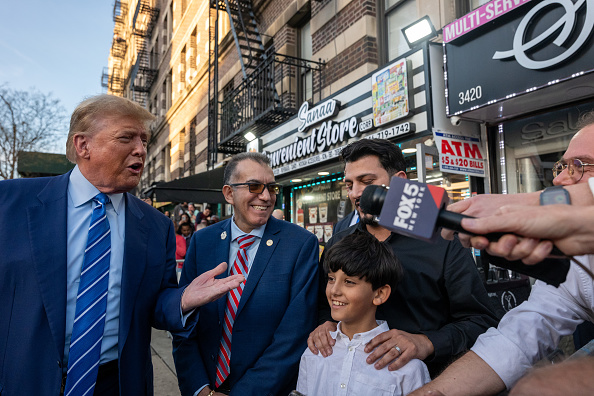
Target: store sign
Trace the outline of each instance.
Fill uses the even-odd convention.
[[[309,103],[306,101],[302,104],[298,112],[298,117],[300,124],[298,128],[298,132],[302,132],[312,125],[314,125],[326,119],[334,116],[338,113],[341,103],[333,99],[327,101],[317,105],[313,109],[309,110]]]
[[[323,122],[318,129],[313,128],[309,137],[303,138],[296,137],[294,143],[283,147],[270,153],[265,151],[263,153],[269,157],[271,163],[271,167],[274,168],[313,154],[323,152],[330,147],[349,139],[356,137],[359,131],[358,126],[358,121],[356,117],[351,118],[338,122],[331,121]]]
[[[478,8],[466,15],[446,26],[443,30],[443,41],[446,43],[458,38],[467,33],[501,16],[527,2],[531,0],[494,0]]]
[[[482,177],[486,177],[486,161],[480,139],[477,137],[458,135],[442,132],[434,132],[436,144],[439,149],[440,155],[440,171],[444,172]]]
[[[376,127],[407,116],[410,108],[408,86],[407,59],[402,59],[376,72],[372,76],[372,94],[373,116],[374,124]]]
[[[511,147],[522,147],[552,140],[556,140],[568,135],[573,135],[579,130],[578,125],[580,116],[594,109],[594,103],[587,103],[579,105],[572,105],[571,107],[548,112],[527,118],[523,118],[503,123],[502,127],[505,134],[505,145]]]
[[[445,51],[447,111],[449,115],[459,114],[538,90],[567,79],[571,79],[593,71],[594,45],[594,0],[555,0],[533,1],[494,0],[476,11],[444,28],[444,43]],[[486,12],[488,5],[494,14],[491,23],[480,26],[482,12]],[[506,14],[504,19],[495,17],[498,9],[502,10],[499,16]],[[464,25],[469,29],[464,34]]]
[[[338,159],[342,150],[347,145],[344,145],[325,152],[305,158],[273,169],[273,172],[275,176],[291,172],[311,166],[320,163],[333,159]]]

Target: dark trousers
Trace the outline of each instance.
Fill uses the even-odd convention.
[[[94,391],[94,396],[119,396],[119,383],[118,364],[118,360],[114,360],[99,366],[96,384]],[[66,376],[64,376],[62,382],[61,396],[63,396],[64,387],[66,380]]]

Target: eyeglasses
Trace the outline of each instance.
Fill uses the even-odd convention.
[[[576,158],[577,159],[570,160],[567,164],[561,161],[556,162],[553,168],[553,176],[557,177],[563,170],[568,169],[568,173],[573,179],[577,178],[577,181],[580,181],[583,176],[584,172],[584,166],[594,166],[594,164],[583,163],[581,160]]]
[[[276,195],[280,193],[281,185],[276,183],[270,183],[266,184],[253,182],[248,182],[244,183],[238,183],[230,184],[228,185],[233,187],[242,186],[248,186],[249,191],[250,193],[259,194],[263,193],[264,189],[268,189],[269,193],[272,195]]]

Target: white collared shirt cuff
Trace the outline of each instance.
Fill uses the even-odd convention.
[[[204,385],[197,390],[193,395],[194,396],[198,396],[199,393],[207,386],[209,385],[207,384]]]

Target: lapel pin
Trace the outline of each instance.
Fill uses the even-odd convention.
[[[269,241],[268,239],[266,243],[267,245],[268,246],[272,246],[273,244],[273,242],[270,238]]]
[[[226,239],[227,235],[226,231],[223,231],[221,234],[221,239],[224,240]]]

